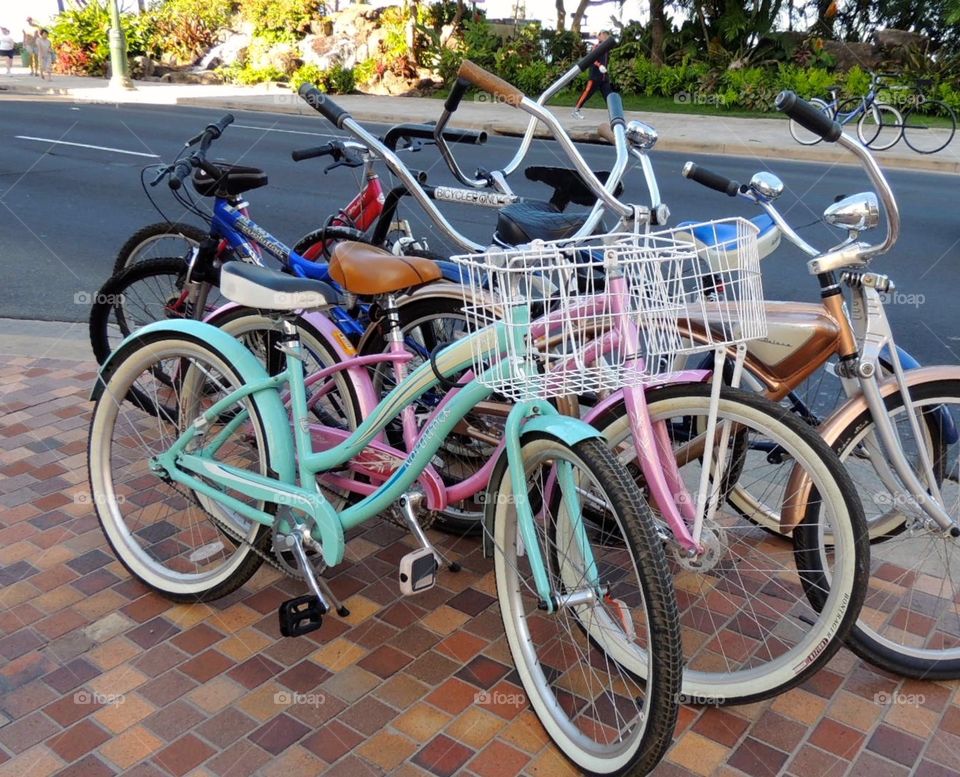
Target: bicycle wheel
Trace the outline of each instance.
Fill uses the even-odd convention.
[[[899,529],[871,547],[871,576],[865,606],[847,642],[857,655],[885,669],[917,679],[940,680],[960,678],[960,539],[945,534],[920,511],[900,488],[899,481],[880,477],[863,443],[876,434],[870,411],[865,411],[840,432],[833,446],[858,485],[866,514],[876,521],[889,514],[899,519]],[[923,441],[932,459],[934,475],[948,513],[955,518],[960,514],[960,446],[956,430],[960,424],[960,381],[938,380],[911,387],[911,396],[920,415]],[[910,432],[901,394],[897,393],[886,399],[887,411],[896,428],[909,461],[919,463],[917,443]]]
[[[793,119],[789,119],[789,130],[794,140],[802,145],[806,145],[810,146],[821,142],[822,138],[796,123]],[[807,102],[828,116],[833,116],[833,113],[829,105],[823,100],[819,98],[812,98]]]
[[[187,266],[182,258],[169,257],[141,261],[108,280],[98,293],[91,308],[89,323],[90,340],[95,358],[100,365],[126,336],[142,326],[157,321],[188,317],[185,283]],[[225,301],[216,288],[211,287],[204,307],[206,311],[222,305]]]
[[[165,478],[150,465],[202,411],[244,384],[244,376],[216,348],[188,334],[154,333],[124,347],[111,364],[92,414],[88,451],[91,497],[103,530],[116,556],[132,575],[152,589],[178,602],[209,601],[235,591],[254,574],[262,561],[252,547],[269,550],[270,529]],[[269,444],[256,399],[248,397],[223,411],[194,444],[193,453],[204,452],[204,446],[225,434],[214,460],[267,476],[269,469]],[[148,397],[160,412],[147,413],[134,402],[123,401],[131,392]],[[263,505],[234,492],[233,496],[262,509]],[[249,417],[245,424],[232,423],[241,411]],[[156,373],[177,377],[169,382],[157,380]]]
[[[930,154],[939,152],[951,142],[956,130],[956,118],[949,106],[939,100],[925,100],[918,105],[908,109],[903,118],[903,137],[908,146],[917,153]]]
[[[178,222],[158,222],[139,229],[122,246],[115,260],[112,275],[118,274],[127,268],[141,261],[171,256],[183,258],[187,258],[191,250],[208,237],[209,231],[190,224]]]
[[[411,370],[428,359],[435,350],[464,336],[468,330],[462,299],[444,296],[407,301],[399,305],[397,313],[405,346],[414,356],[406,369]],[[486,411],[475,409],[469,413],[461,431],[456,431],[445,440],[436,456],[435,467],[447,485],[461,482],[481,468],[493,454],[501,436],[508,406],[496,407],[488,402]],[[475,497],[448,506],[436,519],[436,528],[458,535],[478,534],[484,509]],[[365,336],[360,348],[360,355],[385,353],[388,349],[383,326],[375,324]],[[377,365],[370,370],[375,390],[381,397],[396,385],[390,365]],[[429,392],[418,400],[419,409],[428,414],[442,398],[441,393]],[[393,442],[402,448],[402,429],[399,423],[387,430]]]
[[[691,702],[715,704],[747,703],[772,697],[807,680],[838,650],[856,618],[864,596],[869,555],[862,508],[848,475],[816,432],[756,394],[727,388],[722,391],[717,419],[733,423],[728,443],[726,472],[710,480],[720,497],[716,516],[705,522],[701,542],[707,552],[694,561],[675,545],[668,555],[678,594],[685,659],[683,694]],[[695,498],[699,487],[704,440],[699,430],[705,428],[710,404],[710,385],[673,385],[646,391],[651,421],[664,423],[687,491]],[[722,502],[733,477],[763,496],[766,503],[782,504],[788,499],[787,480],[797,464],[815,481],[816,493],[807,504],[802,522],[791,537],[774,536]],[[618,404],[591,421],[610,444],[618,459],[644,484],[624,404]],[[824,531],[835,536],[832,555],[825,560],[818,553]],[[760,442],[776,444],[781,454],[772,463]],[[810,606],[810,588],[823,593],[817,607]],[[824,576],[824,564],[832,574],[827,585]]]
[[[632,481],[601,440],[593,439],[570,445],[548,435],[529,434],[520,441],[530,500],[548,507],[537,512],[535,527],[554,594],[589,593],[589,602],[559,607],[552,615],[541,609],[520,533],[512,486],[505,455],[497,462],[487,494],[494,508],[494,559],[498,598],[508,643],[523,686],[538,717],[560,750],[584,772],[645,774],[657,764],[671,744],[677,712],[681,672],[676,603],[671,591],[663,550],[647,508]],[[587,528],[585,544],[571,540],[579,532],[574,522],[588,503],[594,512],[603,510],[604,532]],[[554,476],[559,467],[569,470],[570,480],[562,481]],[[643,667],[642,681],[626,664]],[[599,581],[586,582],[597,569],[603,575]],[[563,493],[561,482],[572,484],[572,493]]]
[[[868,107],[860,118],[857,125],[857,134],[862,143],[873,150],[886,150],[895,145],[900,139],[903,133],[903,117],[897,109],[889,105],[875,103]]]

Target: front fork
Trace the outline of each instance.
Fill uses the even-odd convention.
[[[913,500],[940,528],[954,537],[960,536],[960,529],[952,516],[946,511],[933,470],[933,463],[924,442],[917,411],[912,402],[899,356],[880,296],[873,274],[863,274],[844,278],[854,289],[850,315],[851,322],[862,344],[860,359],[855,364],[856,376],[871,414],[880,443],[888,461]],[[881,352],[888,343],[889,356],[912,436],[916,441],[921,474],[927,483],[926,487],[909,463],[880,392],[877,375]]]
[[[507,468],[511,483],[520,536],[532,573],[539,600],[537,607],[551,613],[556,612],[560,607],[586,603],[601,597],[599,573],[583,521],[580,496],[583,490],[577,486],[570,462],[555,462],[548,484],[552,482],[561,488],[562,505],[571,523],[574,542],[584,565],[580,575],[587,590],[567,593],[563,596],[551,586],[547,564],[544,558],[533,509],[530,503],[526,474],[520,442],[524,421],[540,416],[562,416],[554,407],[544,400],[528,400],[518,402],[513,406],[507,418],[504,431]],[[579,427],[582,422],[564,417],[564,422]]]

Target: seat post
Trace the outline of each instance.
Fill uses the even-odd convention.
[[[387,329],[385,336],[390,354],[400,356],[405,355],[404,338],[399,319],[397,307],[397,298],[395,294],[390,293],[383,295],[381,305],[384,315],[384,325]],[[418,435],[418,431],[414,409],[412,405],[408,405],[402,412],[402,421],[404,436],[404,442],[409,450],[415,443]],[[406,364],[403,359],[393,360],[394,374],[396,385],[402,384],[407,375]]]

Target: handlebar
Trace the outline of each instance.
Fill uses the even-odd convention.
[[[340,107],[331,99],[322,93],[312,84],[305,83],[300,86],[298,93],[305,101],[339,129],[343,127],[343,123],[347,119],[352,118],[348,111]]]
[[[831,117],[799,97],[792,91],[783,91],[777,97],[775,101],[776,108],[809,131],[817,135],[826,142],[835,143],[843,132],[841,125]]]
[[[458,80],[462,79],[482,90],[487,92],[501,101],[513,107],[519,107],[525,96],[520,90],[498,76],[486,70],[468,59],[464,59],[461,63],[458,73]]]
[[[599,43],[594,49],[583,56],[576,65],[580,72],[587,70],[593,63],[606,54],[616,46],[618,41],[611,36]]]
[[[865,265],[870,258],[885,253],[891,249],[899,237],[900,225],[899,209],[892,190],[881,169],[868,149],[857,140],[843,132],[840,126],[791,92],[780,92],[776,100],[777,107],[799,123],[803,120],[810,122],[802,125],[831,142],[835,141],[859,158],[860,162],[875,188],[884,207],[887,218],[887,231],[884,241],[880,245],[857,244],[828,252],[812,260],[808,266],[814,274],[829,272],[847,266]]]
[[[740,183],[701,167],[692,162],[688,161],[682,169],[682,176],[709,188],[731,197],[736,196],[741,187]]]
[[[295,150],[291,152],[291,157],[293,161],[297,162],[333,154],[335,151],[335,146],[332,142],[324,145],[310,148]]]
[[[608,100],[608,110],[615,121],[614,132],[617,154],[616,162],[605,183],[601,182],[579,152],[554,115],[539,104],[526,97],[516,88],[472,63],[466,62],[461,71],[468,81],[488,89],[530,115],[534,122],[542,121],[572,162],[583,181],[599,198],[587,221],[574,237],[581,237],[591,234],[603,215],[604,208],[611,210],[627,223],[649,220],[650,214],[647,208],[624,204],[613,194],[625,170],[629,156],[625,128],[622,121],[616,121],[622,108],[612,94]],[[441,213],[410,170],[401,162],[396,153],[368,131],[349,115],[342,112],[334,115],[340,126],[362,143],[377,157],[383,160],[438,228],[450,237],[451,241],[463,249],[473,252],[484,250],[485,246],[474,242],[459,233]],[[315,101],[315,88],[305,84],[299,92],[314,108],[327,115]],[[440,148],[445,148],[442,120],[435,126],[434,135]]]
[[[393,151],[402,139],[414,140],[412,139],[434,140],[435,124],[402,124],[391,127],[383,137],[383,143]],[[481,145],[486,143],[488,136],[486,132],[463,129],[444,129],[442,135],[447,142]]]
[[[214,166],[206,162],[205,155],[213,141],[219,138],[227,127],[235,121],[234,115],[227,113],[219,121],[208,124],[202,132],[188,141],[184,146],[189,147],[200,143],[199,149],[192,154],[188,158],[179,160],[158,175],[153,184],[159,183],[165,173],[169,173],[168,184],[171,190],[175,191],[180,189],[184,181],[190,174],[194,166],[203,168],[219,177],[220,171]]]
[[[469,177],[461,169],[452,152],[439,135],[444,130],[452,115],[457,109],[466,91],[473,82],[465,78],[458,77],[444,105],[444,109],[438,122],[436,141],[441,154],[453,174],[462,184],[475,188],[485,188],[491,184],[491,176]],[[536,101],[536,105],[543,106],[594,62],[598,56],[603,56],[618,45],[618,41],[613,37],[609,37],[573,65],[542,93]],[[515,156],[498,172],[501,178],[506,178],[518,169],[530,148],[537,125],[537,119],[531,117]],[[470,62],[471,67],[482,74],[487,72]],[[511,87],[511,98],[520,92]],[[501,79],[499,84],[506,84]],[[483,89],[482,84],[475,84]],[[498,77],[487,74],[494,79]]]

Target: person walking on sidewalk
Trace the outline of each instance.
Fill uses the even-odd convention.
[[[26,25],[23,30],[23,46],[29,61],[30,71],[30,75],[35,76],[40,75],[37,56],[36,45],[36,41],[39,31],[31,17],[27,17],[26,21]]]
[[[15,44],[9,30],[4,27],[0,27],[0,59],[6,59],[6,74],[11,75]]]
[[[41,29],[35,40],[37,65],[41,79],[52,80],[53,52],[47,29]]]
[[[599,91],[605,100],[613,89],[611,84],[607,67],[609,52],[605,52],[591,63],[589,79],[583,92],[578,100],[572,115],[575,119],[584,119],[580,110],[594,92]],[[598,46],[609,37],[610,33],[605,30],[598,33]]]

